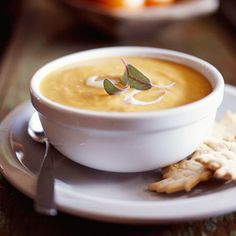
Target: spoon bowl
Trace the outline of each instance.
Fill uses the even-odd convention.
[[[42,126],[37,113],[36,112],[31,116],[31,120],[30,118],[27,131],[29,135],[33,140],[37,142],[44,143],[47,139],[46,137]]]

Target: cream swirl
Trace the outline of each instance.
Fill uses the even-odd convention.
[[[159,102],[162,100],[166,93],[165,89],[167,89],[172,87],[176,84],[173,82],[167,85],[156,85],[152,84],[152,87],[157,88],[162,90],[162,92],[159,97],[151,101],[142,101],[135,98],[135,95],[141,92],[143,91],[137,90],[135,89],[129,92],[125,95],[124,100],[125,103],[134,105],[138,106],[142,106],[154,104]],[[104,79],[96,80],[100,77],[101,78],[103,77],[97,76],[90,76],[86,81],[86,85],[91,87],[100,88],[104,88],[103,84],[105,77]],[[115,80],[114,80],[110,80],[114,83],[118,82]]]
[[[99,80],[99,81],[97,80],[98,76],[91,76],[93,77],[89,77],[86,81],[86,85],[90,86],[91,87],[99,88],[103,88],[103,81],[105,80]]]
[[[161,95],[156,99],[151,101],[142,101],[135,98],[134,96],[139,93],[143,91],[135,90],[134,90],[126,94],[126,97],[125,95],[124,101],[125,103],[135,105],[142,106],[154,104],[161,101],[165,95],[166,93],[166,91],[163,91]]]
[[[152,88],[153,87],[161,89],[167,89],[173,87],[175,84],[175,82],[173,82],[167,85],[156,85],[152,84]]]
[[[127,102],[125,103],[135,105],[142,106],[149,105],[157,103],[161,101],[166,94],[166,89],[173,87],[176,84],[173,82],[167,85],[156,85],[152,84],[152,87],[157,88],[163,90],[159,97],[151,101],[149,101],[147,102],[136,99],[134,96],[143,91],[138,90],[134,90],[126,94],[125,99],[124,97],[124,102]]]
[[[99,88],[103,88],[103,83],[105,78],[100,80],[96,80],[99,78],[103,78],[102,77],[98,76],[93,76],[89,77],[86,81],[86,85],[92,87]],[[115,80],[114,80],[110,80],[114,83],[118,82]]]

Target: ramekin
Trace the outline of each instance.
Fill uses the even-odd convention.
[[[38,112],[45,132],[52,145],[60,152],[72,160],[83,165],[100,170],[118,172],[136,172],[152,170],[166,166],[179,161],[185,158],[193,152],[200,144],[209,131],[214,121],[217,109],[222,102],[224,85],[223,78],[217,69],[207,62],[198,58],[179,52],[163,49],[144,47],[111,47],[107,48],[94,49],[73,54],[60,58],[49,63],[44,66],[36,72],[32,79],[30,88],[32,104]],[[62,67],[85,60],[110,57],[118,57],[120,56],[126,56],[149,57],[162,59],[185,65],[199,72],[207,78],[211,84],[213,89],[209,95],[195,102],[185,105],[169,109],[159,111],[139,112],[101,112],[89,110],[73,108],[59,104],[48,99],[41,94],[39,87],[41,80],[49,73]]]

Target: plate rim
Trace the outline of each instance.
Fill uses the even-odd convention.
[[[236,209],[236,203],[229,198],[229,196],[233,196],[236,192],[236,187],[227,189],[221,193],[217,192],[212,194],[207,194],[203,196],[198,196],[187,200],[185,199],[178,199],[172,203],[163,201],[162,203],[152,201],[148,202],[142,201],[132,201],[102,198],[74,192],[66,188],[65,189],[65,184],[58,180],[56,180],[56,204],[59,210],[70,214],[100,221],[131,224],[146,224],[178,222],[201,219],[208,217],[215,216],[231,212]],[[31,105],[30,101],[27,101],[17,107],[12,111],[1,121],[0,127],[0,157],[0,170],[6,179],[16,188],[31,198],[34,198],[34,192],[35,188],[36,176],[20,163],[14,156],[15,155],[11,149],[9,141],[9,132],[11,121],[13,121],[15,116],[23,109],[28,109]],[[225,94],[236,96],[236,87],[229,85],[225,85]],[[185,213],[179,213],[180,209],[184,209]],[[1,128],[6,128],[8,132],[4,132]],[[199,208],[199,204],[202,204],[206,206]],[[218,206],[214,205],[218,202]],[[168,210],[172,207],[172,211]],[[199,211],[196,213],[196,209]],[[24,185],[21,184],[22,181]]]

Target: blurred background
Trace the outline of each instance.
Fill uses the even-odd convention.
[[[19,103],[29,98],[28,90],[30,78],[39,67],[51,60],[70,53],[92,48],[122,45],[133,45],[148,46],[172,49],[192,54],[208,61],[217,67],[223,74],[227,83],[236,84],[236,46],[235,42],[236,28],[236,0],[230,0],[112,0],[1,0],[0,7],[0,86],[0,93],[1,97],[0,104],[0,119],[10,110]]]
[[[17,105],[29,98],[29,82],[36,70],[46,63],[58,57],[71,53],[92,48],[123,45],[133,45],[157,47],[177,50],[197,56],[210,62],[220,70],[228,84],[236,85],[236,0],[104,0],[0,0],[0,120]],[[98,223],[61,214],[56,218],[50,218],[38,215],[33,211],[32,202],[25,196],[16,190],[0,176],[0,235],[79,235],[79,231],[110,232],[106,235],[128,235],[132,231],[132,235],[156,235],[155,232],[171,235],[169,229],[177,235],[214,235],[205,233],[214,231],[217,235],[227,235],[232,229],[231,235],[235,235],[235,218],[231,215],[211,220],[198,222],[194,224],[181,224],[173,226],[161,226],[156,229],[152,228],[131,227]]]

